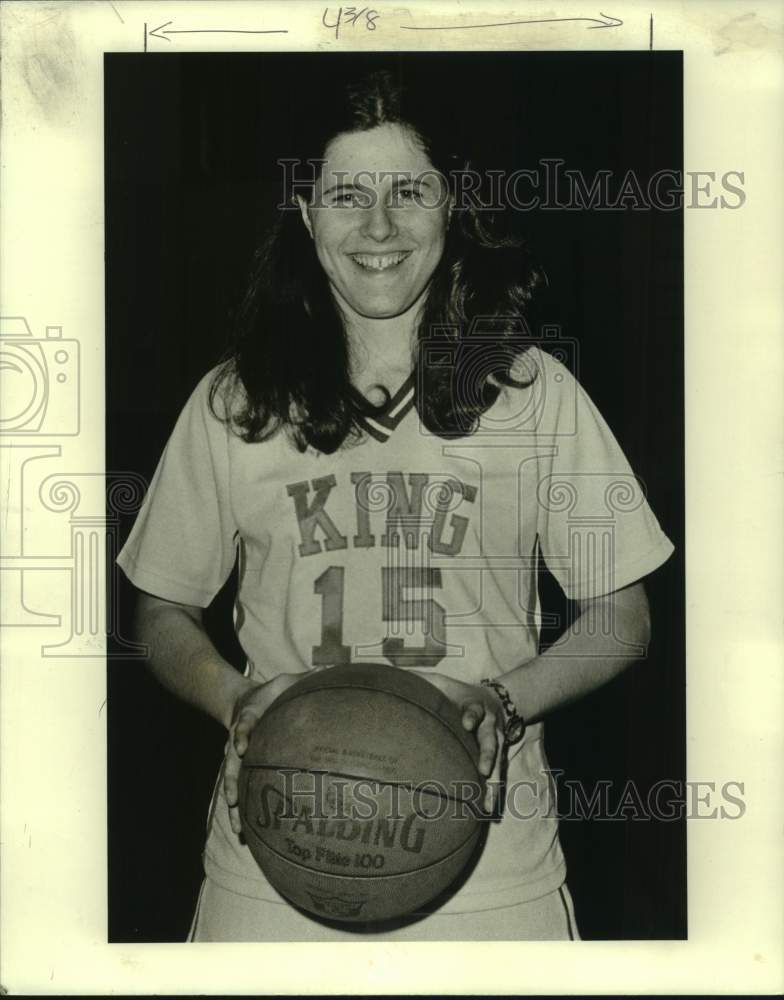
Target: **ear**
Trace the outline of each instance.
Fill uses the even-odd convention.
[[[300,195],[295,196],[303,222],[312,240],[313,236],[312,223],[310,218],[308,202]]]

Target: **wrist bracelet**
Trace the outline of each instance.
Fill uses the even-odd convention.
[[[525,719],[518,712],[506,688],[500,682],[485,677],[480,683],[485,686],[492,688],[500,698],[506,719],[504,729],[504,746],[508,748],[520,742],[523,738],[526,727]]]

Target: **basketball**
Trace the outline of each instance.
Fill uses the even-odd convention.
[[[483,827],[481,806],[485,783],[478,771],[478,749],[475,736],[463,728],[458,708],[428,681],[401,668],[371,664],[349,664],[309,674],[286,690],[267,710],[251,734],[240,772],[239,807],[244,838],[258,865],[278,892],[299,907],[322,917],[350,923],[382,921],[409,915],[446,891],[481,850]]]

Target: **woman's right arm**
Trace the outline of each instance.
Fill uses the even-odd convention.
[[[174,603],[139,591],[136,615],[136,633],[138,641],[146,645],[149,668],[158,681],[168,690],[188,703],[205,712],[228,730],[231,726],[237,701],[243,695],[258,686],[242,675],[220,655],[208,636],[202,623],[202,608]]]
[[[204,630],[201,607],[175,603],[139,591],[136,615],[136,639],[147,647],[147,657],[150,671],[162,685],[184,701],[205,712],[229,730],[223,781],[232,829],[239,835],[241,828],[238,807],[238,784],[242,757],[247,749],[250,733],[269,705],[289,686],[301,678],[302,674],[280,674],[268,682],[259,684],[245,677],[220,655]]]

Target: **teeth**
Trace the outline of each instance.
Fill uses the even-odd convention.
[[[352,259],[361,266],[367,269],[381,271],[398,264],[404,260],[409,254],[408,252],[400,252],[385,255],[371,254],[352,254]]]

